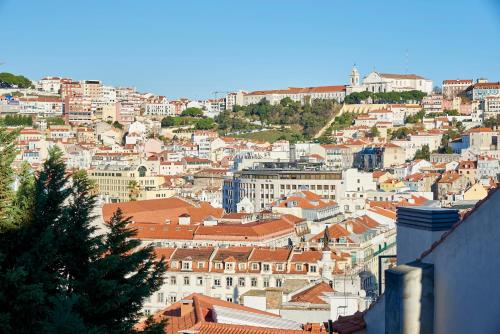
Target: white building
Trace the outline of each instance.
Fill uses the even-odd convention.
[[[424,77],[413,74],[397,74],[381,73],[374,71],[370,73],[364,78],[362,84],[359,79],[359,73],[355,66],[353,68],[350,75],[350,84],[347,88],[347,94],[354,92],[368,91],[375,93],[396,91],[397,92],[416,90],[429,94],[432,92],[433,86],[432,81],[424,78]]]

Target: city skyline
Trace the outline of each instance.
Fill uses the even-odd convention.
[[[314,7],[304,3],[286,4],[257,2],[238,4],[222,1],[215,5],[196,1],[187,4],[154,2],[148,7],[126,1],[118,9],[110,3],[90,2],[68,5],[61,1],[47,3],[3,1],[0,5],[0,12],[5,17],[4,24],[15,28],[0,56],[1,70],[25,75],[35,80],[51,75],[72,77],[76,79],[98,79],[109,85],[129,86],[174,98],[184,96],[196,99],[213,97],[213,91],[249,90],[339,84],[347,84],[351,67],[355,62],[363,77],[374,69],[390,73],[415,73],[430,79],[438,86],[443,79],[473,79],[485,76],[495,82],[500,76],[496,56],[500,47],[491,42],[500,38],[499,7],[494,1],[482,1],[471,11],[466,1],[431,3],[389,2],[383,9],[369,2],[349,3],[317,2]],[[27,24],[15,26],[16,12],[22,12]],[[427,13],[427,21],[422,22],[422,17],[410,13]],[[477,46],[464,49],[467,40]],[[380,28],[381,34],[374,33]]]

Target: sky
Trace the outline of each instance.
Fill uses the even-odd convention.
[[[374,70],[386,73],[417,73],[440,84],[443,79],[487,77],[490,81],[500,81],[500,0],[270,0],[66,0],[0,0],[0,21],[2,36],[0,47],[0,71],[22,74],[34,80],[47,76],[62,76],[77,79],[98,79],[109,85],[135,87],[142,92],[150,92],[171,98],[186,97],[197,99],[213,97],[215,91],[253,90],[322,85],[347,84],[352,65],[356,64],[362,76]]]

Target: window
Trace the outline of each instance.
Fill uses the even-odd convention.
[[[311,265],[310,268],[310,272],[314,273],[318,272],[317,271],[316,265]]]
[[[175,303],[177,299],[175,294],[171,295],[170,294],[169,300],[170,298],[170,303]]]
[[[234,268],[234,263],[230,262],[226,263],[225,264],[225,270],[233,270]]]
[[[301,264],[296,264],[296,270],[298,271],[302,271],[303,269],[303,265]]]
[[[238,284],[240,287],[244,287],[246,283],[246,281],[245,277],[240,277],[238,280]]]
[[[263,271],[265,272],[269,272],[270,270],[270,265],[268,264],[263,264]]]
[[[203,277],[199,276],[196,278],[197,285],[199,286],[203,285]]]
[[[257,287],[257,278],[251,278],[251,287]]]
[[[226,277],[226,286],[228,287],[232,287],[233,285],[233,278],[231,277]]]
[[[230,295],[226,295],[226,301],[231,302],[233,302],[233,297]]]
[[[145,315],[149,316],[150,314],[151,316],[151,310],[147,309],[145,309]]]
[[[185,270],[191,270],[191,262],[187,261],[183,261],[182,264],[182,269]]]
[[[240,263],[239,266],[239,270],[245,270],[246,266],[246,264],[242,263]]]
[[[171,267],[175,269],[177,268],[177,261],[172,261],[171,263]]]
[[[171,276],[170,279],[170,284],[172,285],[176,285],[176,278],[175,276]]]
[[[190,285],[190,278],[187,276],[185,276],[184,279],[184,285]]]
[[[204,267],[204,262],[198,262],[197,266],[199,270],[200,269],[203,269]]]
[[[216,270],[217,269],[223,269],[223,264],[220,262],[219,262],[215,263]]]
[[[258,263],[253,263],[252,266],[253,271],[254,270],[258,270],[259,268],[259,267]]]
[[[164,293],[162,292],[158,292],[157,297],[157,302],[159,303],[163,303],[164,301]]]
[[[276,279],[276,287],[281,287],[282,285],[282,279]]]
[[[220,287],[221,285],[221,283],[220,278],[214,278],[214,286],[216,287]]]
[[[263,284],[265,288],[269,287],[269,278],[264,278],[263,283]]]
[[[283,265],[282,263],[278,263],[276,266],[276,270],[279,271],[283,271]]]

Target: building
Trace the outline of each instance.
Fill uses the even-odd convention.
[[[170,105],[168,99],[167,99],[163,96],[159,96],[158,98],[150,100],[145,105],[144,115],[147,116],[170,116],[172,115]]]
[[[496,189],[491,192],[460,220],[457,210],[451,210],[432,208],[405,208],[398,212],[397,246],[398,250],[398,266],[385,271],[385,294],[365,312],[348,318],[352,329],[356,323],[359,327],[342,333],[401,333],[407,328],[407,332],[444,334],[476,332],[481,333],[494,333],[498,331],[498,322],[497,311],[500,307],[500,301],[495,297],[500,295],[500,290],[496,282],[500,267],[495,259],[500,251],[500,227],[497,223],[500,212],[500,192]]]
[[[453,80],[444,80],[442,84],[442,94],[444,99],[448,100],[452,100],[456,97],[465,93],[468,88],[473,85],[473,80],[469,79],[455,79]]]
[[[381,73],[374,71],[370,73],[364,78],[361,84],[359,80],[359,73],[355,66],[353,68],[350,77],[350,84],[347,88],[347,93],[366,91],[377,93],[384,92],[390,92],[394,91],[399,92],[405,91],[418,90],[428,94],[432,93],[433,85],[432,81],[420,76],[413,74],[397,74]]]
[[[248,307],[231,302],[222,300],[197,293],[192,293],[167,307],[163,306],[153,317],[155,322],[165,321],[165,327],[162,331],[166,334],[192,333],[203,334],[229,334],[234,333],[257,334],[320,334],[326,331],[323,324],[317,323],[313,324],[309,323],[302,324],[294,320],[283,319],[279,315]],[[151,309],[145,309],[145,315],[151,315]],[[142,323],[137,326],[139,331],[146,325]]]
[[[500,95],[500,82],[479,82],[475,84],[468,90],[469,94],[472,93],[472,99],[475,100],[483,101],[486,97],[499,97]]]
[[[29,115],[31,115],[42,118],[49,117],[61,117],[63,113],[63,104],[62,100],[58,97],[34,97],[30,98],[19,98],[19,113]]]
[[[66,123],[78,125],[79,124],[89,124],[93,122],[95,118],[93,111],[92,105],[92,101],[90,97],[79,95],[73,95],[67,94],[64,100],[64,109],[63,113]]]
[[[82,82],[81,80],[82,93],[85,97],[89,97],[92,101],[96,101],[102,98],[102,85],[101,81],[97,80],[83,80]]]
[[[289,98],[296,102],[304,103],[312,101],[316,99],[323,99],[334,100],[340,103],[344,100],[346,93],[346,86],[339,85],[335,86],[325,86],[301,88],[295,87],[291,87],[286,89],[274,90],[269,90],[255,91],[244,94],[243,99],[243,105],[255,104],[259,102],[263,99],[265,99],[271,104],[277,104],[284,98]]]
[[[224,180],[223,189],[223,207],[228,212],[233,212],[237,211],[237,204],[246,198],[252,207],[246,208],[246,212],[259,211],[265,208],[269,208],[272,203],[282,197],[301,190],[308,190],[321,196],[322,198],[334,200],[339,197],[342,178],[342,173],[337,171],[320,170],[311,165],[286,162],[271,162],[267,163],[259,163],[254,168],[246,169],[234,173],[233,177]]]
[[[432,94],[427,96],[423,97],[421,104],[426,114],[429,113],[438,113],[443,111],[443,95],[439,94]]]
[[[487,96],[483,101],[481,106],[484,111],[484,119],[492,118],[496,118],[500,113],[500,96]]]
[[[167,198],[173,196],[176,192],[166,184],[165,176],[152,175],[150,171],[143,165],[121,165],[101,164],[96,166],[88,171],[89,179],[94,181],[98,188],[98,192],[106,202],[124,202],[137,199],[146,199]]]

